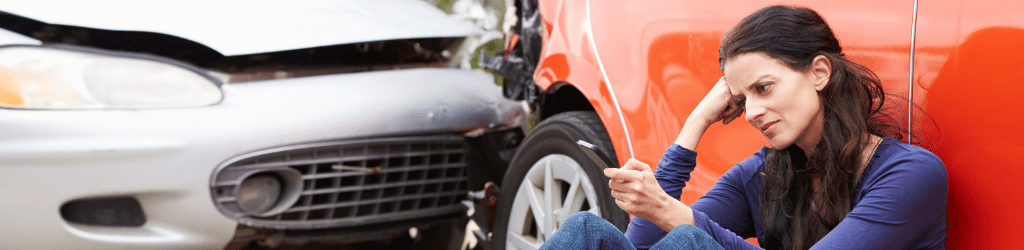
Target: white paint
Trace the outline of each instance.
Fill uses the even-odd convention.
[[[586,1],[586,22],[584,25],[587,31],[587,37],[596,59],[604,81],[604,85],[608,88],[610,94],[626,138],[627,144],[631,158],[635,158],[633,147],[631,141],[631,137],[627,126],[625,122],[625,119],[616,95],[602,62],[593,37],[593,30],[591,26],[590,5],[590,1]]]
[[[912,27],[912,32],[910,51],[910,75],[908,85],[909,90],[908,95],[908,138],[907,136],[908,143],[913,143],[913,117],[914,101],[913,97],[914,83],[914,77],[915,55],[916,46],[915,42],[916,38],[916,34],[918,10],[918,2],[919,1],[915,0],[914,5],[914,15]]]

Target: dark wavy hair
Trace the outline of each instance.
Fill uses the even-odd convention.
[[[838,40],[831,29],[819,14],[807,8],[783,6],[769,6],[746,17],[723,37],[719,57],[722,70],[728,60],[744,53],[761,52],[784,63],[793,70],[806,72],[816,56],[823,56],[831,62],[832,75],[825,88],[818,92],[824,111],[824,126],[820,141],[806,158],[800,147],[792,146],[786,149],[773,148],[761,173],[764,178],[760,209],[760,220],[765,236],[758,240],[766,249],[807,249],[822,238],[840,222],[852,208],[853,183],[854,175],[861,162],[861,154],[871,141],[864,134],[902,138],[892,118],[881,111],[886,98],[878,78],[870,69],[846,59]],[[820,178],[820,190],[815,192],[812,181]]]

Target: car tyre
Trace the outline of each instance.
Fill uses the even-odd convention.
[[[629,222],[628,214],[616,205],[607,185],[608,179],[598,165],[590,160],[576,144],[576,140],[584,140],[596,145],[616,163],[613,147],[600,119],[595,112],[573,111],[555,115],[544,121],[526,138],[511,162],[502,183],[492,238],[495,249],[537,249],[546,240],[551,237],[560,225],[571,215],[581,211],[588,211],[606,219],[622,231]]]

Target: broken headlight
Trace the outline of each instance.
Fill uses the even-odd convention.
[[[0,47],[0,107],[26,109],[133,109],[193,107],[214,104],[223,98],[217,81],[191,66],[179,62],[152,56],[83,48],[24,46]]]

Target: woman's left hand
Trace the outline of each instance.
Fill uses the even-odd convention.
[[[666,231],[670,231],[678,225],[687,224],[694,224],[692,210],[687,206],[667,194],[659,185],[650,166],[631,157],[621,169],[609,168],[604,170],[605,175],[610,178],[609,185],[612,197],[616,199],[616,204],[623,210],[640,218],[651,221]]]

